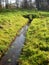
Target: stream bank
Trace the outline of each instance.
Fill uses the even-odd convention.
[[[27,31],[28,27],[28,25],[25,25],[20,31],[20,35],[16,37],[16,38],[9,49],[2,58],[0,62],[0,65],[16,65],[16,61],[18,58],[21,52],[21,50],[24,44],[25,40],[25,35]]]
[[[22,47],[23,47],[25,40],[26,33],[31,22],[30,18],[28,24],[25,25],[20,31],[20,33],[15,39],[11,46],[2,58],[0,62],[0,65],[18,65],[16,63],[20,55]]]

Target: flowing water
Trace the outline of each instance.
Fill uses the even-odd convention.
[[[20,55],[22,47],[23,47],[25,40],[26,33],[28,28],[28,25],[25,25],[20,31],[20,35],[16,37],[16,38],[9,49],[2,58],[0,62],[0,65],[17,65],[16,62],[18,59]]]

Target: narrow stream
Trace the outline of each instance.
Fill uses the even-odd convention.
[[[0,65],[17,65],[16,62],[18,59],[21,52],[21,50],[23,46],[25,41],[25,37],[28,27],[28,25],[25,25],[20,31],[20,35],[16,37],[16,38],[9,49],[2,58],[0,62]]]

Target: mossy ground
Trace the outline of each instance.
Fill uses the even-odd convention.
[[[33,19],[33,20],[30,26],[29,27],[29,28],[26,35],[26,41],[24,46],[22,50],[22,52],[20,56],[19,63],[19,65],[49,65],[49,16],[47,14],[49,13],[47,12],[48,13],[44,12],[39,12],[42,13],[42,17]],[[43,16],[44,14],[44,18]]]
[[[11,12],[13,11],[9,12],[10,11],[6,12],[0,12],[0,59],[2,55],[2,53],[3,55],[8,48],[12,41],[14,40],[15,36],[19,34],[19,30],[24,26],[27,24],[28,20],[29,19],[26,19],[19,14],[17,14],[17,11]]]
[[[26,43],[25,41],[26,46],[25,44],[24,47],[22,50],[22,54],[20,56],[20,60],[19,65],[48,65],[49,61],[49,54],[48,56],[49,52],[49,12],[36,11],[34,10],[35,11],[31,10],[26,10],[22,9],[24,10],[19,9],[17,10],[3,10],[1,11],[0,9],[0,59],[3,53],[4,55],[5,51],[8,51],[6,50],[10,47],[9,46],[15,37],[15,36],[19,34],[18,30],[19,31],[26,23],[27,25],[28,19],[23,17],[23,15],[26,15],[31,14],[36,16],[33,18],[35,18],[32,22],[30,26],[26,35]]]

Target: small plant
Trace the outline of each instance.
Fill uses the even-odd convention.
[[[30,26],[26,35],[26,42],[24,46],[23,50],[20,56],[20,60],[22,62],[18,64],[21,65],[28,65],[26,64],[31,65],[48,65],[49,63],[49,24],[47,24],[49,21],[48,22],[49,18],[49,17],[47,18],[42,18],[44,19],[39,18],[35,18],[32,22]],[[27,64],[26,62],[27,60]]]
[[[10,47],[9,46],[15,37],[17,34],[18,36],[18,32],[26,23],[27,25],[28,19],[26,19],[19,14],[16,14],[19,12],[13,11],[15,12],[10,11],[12,12],[8,11],[8,13],[6,10],[4,14],[4,12],[0,13],[0,59],[5,52],[6,51],[8,51],[6,50]]]

